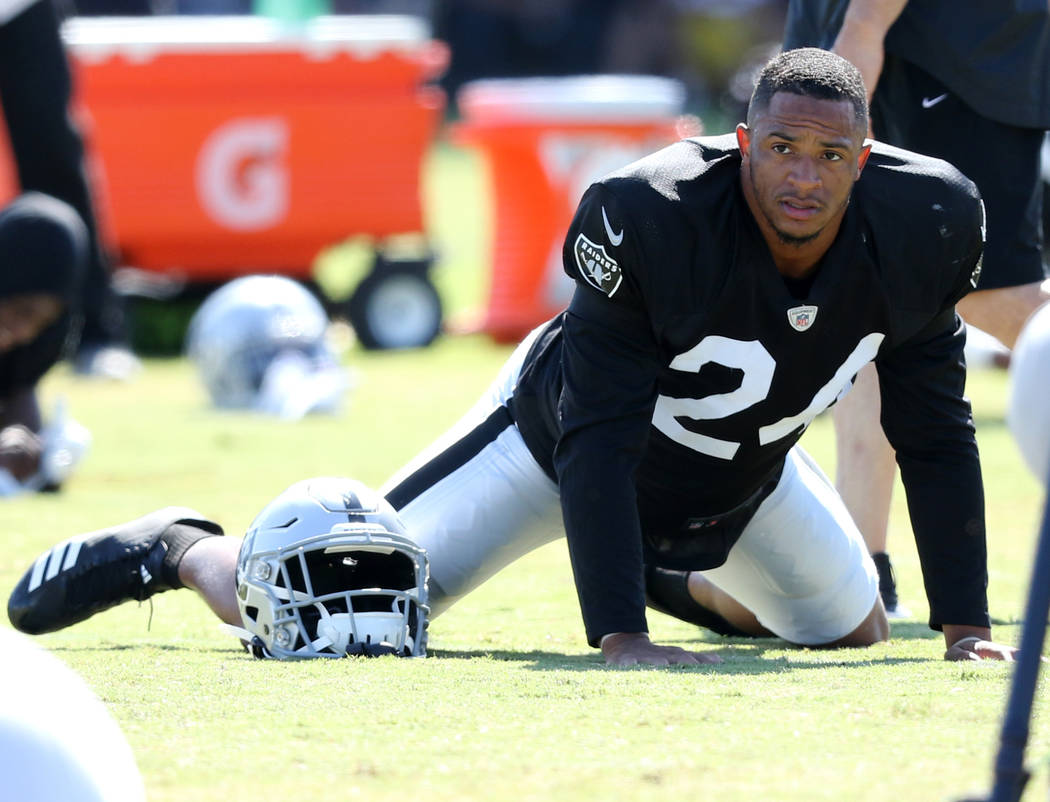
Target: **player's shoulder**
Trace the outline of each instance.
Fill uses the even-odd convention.
[[[720,136],[687,138],[669,145],[604,176],[596,183],[628,202],[643,203],[680,202],[689,194],[689,202],[704,197],[715,198],[734,184],[739,174],[740,155],[734,134]]]
[[[916,225],[943,225],[946,217],[963,226],[972,225],[980,205],[980,196],[975,184],[947,161],[899,148],[880,142],[874,142],[867,162],[858,183],[858,191],[862,196],[869,216],[884,215],[892,219],[894,225],[899,225],[902,217]]]
[[[954,302],[975,285],[984,241],[984,208],[976,185],[952,165],[946,161],[876,142],[858,183],[855,196],[864,218],[865,229],[886,276],[899,287],[901,300],[907,304],[907,296],[915,296],[910,305],[940,308],[947,302]]]
[[[698,137],[680,140],[602,177],[589,188],[581,204],[584,215],[591,206],[618,226],[618,220],[626,220],[649,251],[651,256],[658,256],[663,247],[683,247],[694,238],[724,228],[723,218],[732,211],[739,180],[740,156],[735,137],[731,134],[717,137]]]
[[[684,283],[695,282],[697,270],[691,259],[698,241],[715,241],[728,226],[723,219],[732,214],[738,188],[740,159],[734,136],[683,139],[607,175],[590,186],[582,198],[567,239],[566,265],[574,265],[586,282],[607,295],[646,296],[650,302]],[[620,289],[623,283],[631,286],[627,293]]]

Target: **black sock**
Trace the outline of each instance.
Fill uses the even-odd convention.
[[[689,572],[672,570],[649,566],[646,571],[646,590],[648,606],[666,614],[711,630],[720,635],[744,637],[757,637],[751,633],[740,630],[722,616],[698,603],[689,593],[687,584]]]
[[[175,523],[168,527],[161,537],[168,548],[162,563],[162,570],[164,581],[173,588],[181,588],[185,585],[178,579],[178,567],[189,548],[202,539],[223,534],[221,530],[216,531],[203,528],[198,525],[186,523]]]

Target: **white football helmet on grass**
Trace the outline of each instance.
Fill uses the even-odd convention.
[[[428,563],[426,553],[410,539],[396,512],[384,498],[358,481],[339,478],[316,478],[295,483],[262,510],[250,526],[241,547],[237,567],[237,596],[244,630],[234,630],[257,657],[294,658],[395,655],[402,656],[425,656],[428,615]]]
[[[210,294],[193,316],[187,334],[187,351],[215,405],[222,408],[248,409],[295,420],[312,411],[334,411],[349,384],[349,373],[340,365],[326,338],[328,318],[320,302],[301,283],[286,277],[257,275],[237,278]]]

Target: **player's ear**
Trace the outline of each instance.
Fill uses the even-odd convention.
[[[750,134],[750,130],[746,124],[741,122],[736,126],[736,137],[739,149],[745,158],[749,156],[749,150],[751,142]]]
[[[858,179],[865,166],[871,151],[871,144],[865,144],[862,148],[858,156],[857,162],[858,170],[855,180]]]

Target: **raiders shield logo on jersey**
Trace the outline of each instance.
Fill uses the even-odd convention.
[[[797,331],[806,331],[811,327],[818,313],[818,306],[806,305],[788,309],[787,314],[790,325]]]
[[[575,259],[580,272],[586,282],[611,298],[621,284],[622,274],[616,261],[608,255],[603,245],[596,244],[581,233],[575,241],[574,250]]]

